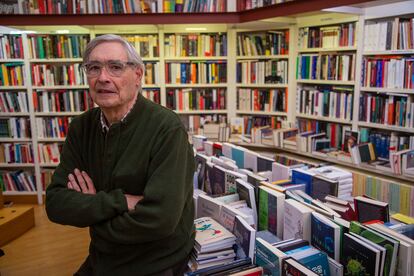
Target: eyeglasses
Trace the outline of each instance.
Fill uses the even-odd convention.
[[[123,74],[127,67],[128,66],[137,66],[137,64],[132,62],[112,61],[108,61],[103,63],[99,62],[89,62],[82,65],[82,68],[88,77],[96,77],[100,75],[102,71],[102,69],[104,66],[106,70],[110,76],[115,77],[119,77]]]

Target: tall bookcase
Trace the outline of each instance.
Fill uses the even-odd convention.
[[[255,126],[269,125],[275,128],[281,128],[282,122],[287,120],[288,114],[289,81],[290,53],[290,43],[291,30],[287,27],[283,28],[265,29],[251,30],[253,29],[240,29],[236,31],[236,98],[237,102],[236,107],[236,115],[244,117],[245,133],[250,133],[250,129]]]
[[[363,26],[363,42],[360,46],[361,58],[361,80],[359,84],[359,112],[356,124],[361,133],[361,138],[366,141],[370,141],[377,146],[380,157],[393,159],[393,152],[414,147],[414,97],[414,86],[412,77],[414,64],[413,60],[414,52],[413,32],[414,20],[414,8],[408,8],[403,5],[389,5],[380,9],[371,7],[370,12],[360,18],[360,22]],[[384,142],[390,149],[390,153],[380,151],[381,146]]]
[[[358,17],[346,15],[331,17],[327,15],[320,15],[300,19],[298,23],[298,49],[296,73],[297,86],[296,101],[296,114],[297,124],[301,132],[312,131],[326,134],[332,147],[340,149],[344,130],[351,129],[353,117],[355,82],[356,84],[357,46]]]

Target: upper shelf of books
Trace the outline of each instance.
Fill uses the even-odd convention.
[[[208,23],[240,23],[291,15],[299,15],[309,12],[319,11],[329,8],[366,2],[366,0],[340,0],[334,1],[312,0],[278,0],[264,1],[242,0],[219,0],[215,1],[189,0],[176,1],[172,0],[149,0],[131,1],[123,0],[119,1],[115,0],[97,1],[93,1],[75,0],[67,1],[68,5],[64,5],[61,1],[18,0],[3,2],[0,8],[0,14],[5,14],[0,17],[0,25],[9,25],[12,17],[14,25],[67,25],[75,23],[82,25],[129,24],[168,24],[172,22],[181,24]],[[175,16],[179,12],[179,17]]]

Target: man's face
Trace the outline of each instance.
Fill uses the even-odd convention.
[[[142,72],[141,68],[137,66],[132,66],[126,65],[125,69],[120,76],[114,76],[109,73],[106,65],[101,69],[101,73],[97,76],[92,77],[88,75],[88,81],[91,97],[98,106],[105,109],[123,113],[127,112],[135,98],[138,88],[141,84]],[[105,42],[98,45],[91,53],[89,59],[89,63],[96,62],[102,64],[106,64],[109,62],[120,62],[124,64],[128,61],[127,54],[125,50],[121,44],[117,42]]]

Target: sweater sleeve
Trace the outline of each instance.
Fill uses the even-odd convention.
[[[83,164],[81,155],[82,149],[79,141],[82,141],[81,135],[77,134],[75,124],[79,123],[74,120],[69,130],[61,155],[61,161],[54,173],[51,183],[48,187],[46,193],[46,208],[47,214],[50,220],[59,224],[70,225],[80,227],[86,227],[104,221],[128,211],[126,200],[121,189],[117,189],[110,192],[99,191],[96,195],[84,194],[67,188],[68,179],[68,175],[74,172],[75,167],[81,170],[85,167]]]
[[[154,154],[151,160],[149,170],[149,177],[144,190],[143,199],[136,206],[134,211],[130,212],[126,212],[119,216],[95,225],[91,226],[91,234],[111,242],[125,244],[149,242],[155,240],[159,240],[173,234],[180,220],[184,209],[189,204],[193,204],[192,199],[192,178],[194,171],[194,157],[192,149],[188,142],[187,134],[183,128],[179,127],[169,131],[157,139]]]

